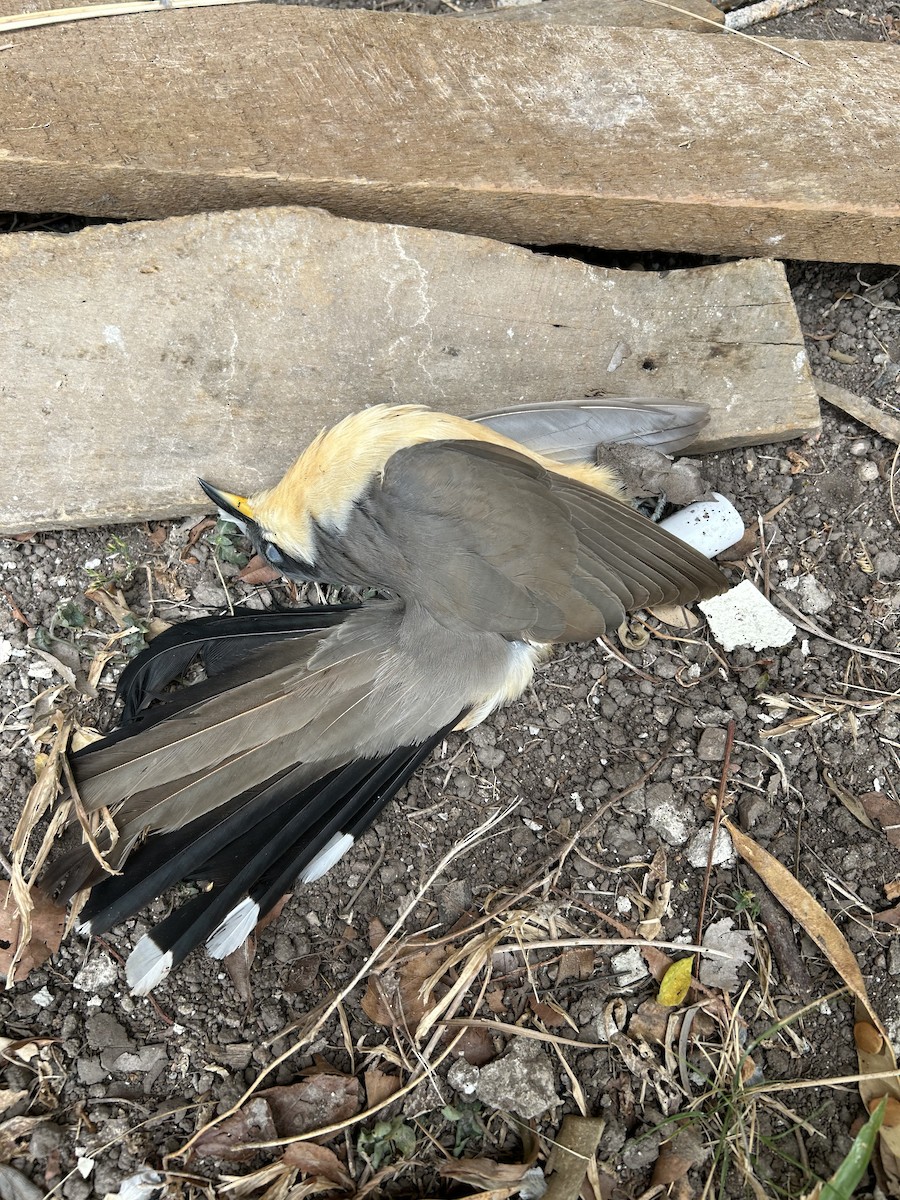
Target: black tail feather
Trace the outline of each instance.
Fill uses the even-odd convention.
[[[417,748],[396,752],[384,761],[357,795],[358,805],[355,816],[338,828],[332,821],[332,838],[338,833],[344,834],[354,841],[365,833],[400,788],[411,777],[450,730],[450,726]],[[249,891],[249,898],[258,906],[258,922],[268,915],[291,884],[310,863],[303,841],[293,844]]]
[[[238,936],[232,927],[229,937],[239,945],[261,917],[267,914],[293,882],[339,834],[349,834],[351,840],[367,827],[457,721],[418,746],[401,748],[382,759],[354,763],[335,771],[295,797],[292,816],[284,808],[261,817],[245,835],[232,840],[204,862],[200,870],[192,868],[191,877],[218,880],[211,889],[196,896],[176,910],[139,943],[129,961],[128,979],[134,991],[148,991],[241,908]],[[229,953],[231,942],[220,953]]]
[[[260,811],[270,811],[282,814],[298,793],[291,783],[297,768],[290,768],[263,787],[241,795],[200,818],[176,830],[152,836],[130,855],[123,874],[106,877],[94,886],[80,913],[82,926],[90,925],[90,933],[102,933],[136,913],[166,889],[182,881],[207,879],[203,869],[207,860],[231,840],[242,837],[258,820]],[[68,881],[59,898],[65,900],[79,889]]]
[[[202,659],[208,675],[214,676],[241,662],[254,651],[275,641],[325,629],[341,623],[359,604],[313,606],[293,610],[270,612],[238,609],[232,614],[197,618],[171,627],[156,637],[148,647],[125,667],[118,682],[117,695],[124,705],[121,724],[128,724],[162,695],[164,689],[182,674],[199,655]]]

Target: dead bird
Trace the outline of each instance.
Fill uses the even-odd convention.
[[[317,437],[276,485],[248,498],[200,481],[215,506],[244,529],[257,551],[290,579],[377,588],[391,597],[362,603],[192,620],[165,632],[123,672],[118,690],[125,704],[121,727],[72,757],[75,779],[86,810],[111,809],[120,836],[100,842],[113,875],[105,874],[86,845],[63,857],[50,869],[48,885],[64,899],[91,887],[81,918],[85,932],[103,933],[176,883],[188,880],[208,884],[140,940],[126,963],[131,991],[145,995],[198,945],[220,958],[235,950],[294,882],[316,880],[342,856],[449,731],[469,729],[521,694],[554,644],[592,640],[620,624],[627,610],[660,603],[686,603],[724,591],[728,584],[715,564],[626,505],[611,472],[586,462],[598,442],[639,442],[670,451],[692,440],[706,419],[702,406],[599,401],[570,405],[528,406],[471,421],[417,406],[376,406],[351,416]],[[204,661],[206,680],[162,694],[198,655]]]

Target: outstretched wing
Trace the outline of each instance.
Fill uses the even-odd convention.
[[[329,577],[349,581],[360,578],[394,590],[408,604],[419,604],[448,628],[489,630],[507,637],[559,642],[591,639],[620,624],[625,611],[650,603],[687,602],[717,593],[728,586],[722,574],[707,559],[612,496],[554,472],[504,446],[463,440],[430,442],[403,449],[392,456],[339,535],[323,533],[318,560]]]

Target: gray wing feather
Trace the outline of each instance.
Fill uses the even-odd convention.
[[[339,537],[320,536],[320,547],[331,577],[355,583],[352,572],[421,606],[449,629],[489,630],[507,637],[559,642],[591,639],[620,624],[625,611],[649,603],[691,600],[723,590],[725,582],[719,570],[704,557],[615,498],[544,468],[513,450],[486,442],[428,442],[397,452]],[[349,559],[353,547],[366,546],[366,561]]]
[[[534,451],[561,462],[594,461],[596,446],[620,443],[640,444],[664,453],[673,453],[691,444],[710,418],[707,407],[701,403],[670,401],[660,402],[617,397],[542,404],[528,404],[479,415],[472,419]]]

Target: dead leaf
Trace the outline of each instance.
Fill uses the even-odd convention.
[[[237,578],[247,586],[260,586],[281,578],[281,572],[259,554],[254,554],[248,562],[238,573]]]
[[[152,575],[157,586],[166,598],[178,603],[183,603],[189,598],[189,590],[179,582],[177,570],[157,564],[152,567]]]
[[[690,988],[694,963],[694,956],[692,955],[675,962],[666,972],[661,982],[657,998],[658,1004],[667,1008],[676,1007],[682,1004],[686,997]]]
[[[464,1031],[456,1043],[454,1049],[454,1055],[463,1058],[470,1064],[480,1067],[493,1060],[496,1056],[496,1051],[493,1040],[488,1030],[482,1027],[470,1027]]]
[[[371,1067],[365,1071],[364,1078],[367,1108],[372,1108],[380,1104],[394,1094],[401,1087],[401,1079],[396,1075],[390,1074],[377,1067]]]
[[[13,1158],[21,1156],[24,1152],[24,1143],[30,1137],[36,1126],[48,1120],[49,1116],[30,1117],[26,1116],[16,1116],[0,1122],[0,1163],[7,1163]]]
[[[369,920],[367,933],[370,949],[374,951],[380,946],[383,941],[387,931],[382,921],[376,916]]]
[[[298,960],[292,968],[285,985],[285,990],[295,993],[303,993],[309,990],[315,980],[318,973],[321,961],[321,956],[314,954],[309,954]]]
[[[888,1195],[900,1195],[900,1124],[897,1119],[900,1106],[900,1084],[896,1075],[890,1076],[883,1073],[897,1070],[897,1062],[890,1042],[869,1019],[861,1004],[857,1002],[854,1036],[861,1078],[859,1084],[860,1095],[868,1111],[872,1111],[884,1096],[889,1096],[890,1120],[887,1112],[878,1135],[877,1150],[881,1174],[886,1177]]]
[[[65,642],[58,644],[59,653],[70,659],[70,662],[63,661],[63,658],[40,648],[31,641],[29,648],[31,652],[41,658],[58,674],[65,684],[72,688],[76,687],[76,675],[71,662],[73,651],[75,663],[78,663],[78,654],[73,647],[67,647]]]
[[[65,925],[65,909],[56,904],[36,887],[29,889],[32,902],[30,939],[23,947],[19,945],[22,929],[19,915],[15,908],[9,882],[0,885],[0,974],[5,978],[9,973],[16,958],[15,976],[17,981],[21,981],[33,970],[48,960],[59,948]]]
[[[485,997],[489,1010],[496,1015],[503,1014],[506,1010],[504,990],[500,986],[489,987]]]
[[[661,604],[648,608],[647,611],[662,623],[672,628],[689,631],[696,629],[701,623],[701,619],[692,611],[684,606],[676,604]]]
[[[0,1115],[6,1112],[21,1100],[28,1096],[28,1090],[20,1090],[0,1089]]]
[[[510,1189],[517,1191],[526,1173],[531,1167],[526,1163],[512,1164],[500,1163],[486,1157],[452,1160],[443,1164],[440,1169],[440,1175],[483,1190]]]
[[[15,1059],[28,1064],[40,1056],[41,1048],[53,1044],[55,1040],[54,1038],[25,1038],[16,1040],[3,1037],[0,1037],[0,1057],[8,1061]]]
[[[736,850],[762,879],[775,896],[801,926],[827,958],[848,987],[860,1001],[875,1024],[884,1032],[869,1000],[865,983],[857,961],[846,939],[822,907],[787,869],[728,818],[723,816],[722,821],[730,834]]]
[[[578,1032],[578,1026],[559,1004],[551,999],[538,1000],[533,996],[529,996],[529,1006],[538,1020],[548,1028],[552,1028],[566,1025]]]
[[[376,1024],[414,1029],[431,1006],[431,996],[422,992],[423,986],[444,962],[447,954],[447,947],[438,946],[415,950],[399,964],[384,971],[370,975],[366,992],[361,1003],[364,1012]]]
[[[683,1129],[672,1138],[661,1144],[651,1181],[651,1187],[661,1185],[667,1187],[681,1179],[693,1168],[702,1164],[709,1154],[695,1133],[689,1129]]]
[[[325,1178],[345,1190],[352,1190],[353,1183],[344,1165],[334,1152],[329,1148],[310,1141],[294,1143],[287,1147],[282,1161],[286,1165],[294,1168],[306,1175]]]
[[[589,980],[593,974],[595,959],[595,950],[590,947],[569,947],[562,950],[556,978],[556,984],[572,979],[581,982]]]
[[[640,1005],[628,1023],[628,1032],[633,1038],[662,1046],[666,1044],[669,1023],[673,1015],[670,1008],[654,1000],[647,1000]]]
[[[124,594],[120,588],[103,587],[89,589],[84,593],[85,597],[105,610],[112,618],[120,630],[133,630],[138,623],[136,618],[125,599]]]
[[[890,908],[873,914],[873,919],[896,926],[900,925],[900,903]]]
[[[874,831],[878,828],[868,815],[860,798],[843,786],[833,775],[827,767],[823,767],[821,774],[823,781],[829,789],[861,824]]]
[[[252,1003],[252,988],[250,980],[250,968],[255,957],[256,949],[256,936],[252,932],[239,947],[223,958],[223,964],[240,998],[248,1009]]]
[[[260,1095],[250,1099],[239,1111],[199,1136],[192,1148],[192,1154],[199,1157],[207,1157],[236,1162],[246,1161],[254,1157],[259,1151],[248,1147],[248,1143],[273,1141],[280,1135],[274,1123],[269,1105]]]
[[[354,1115],[360,1109],[361,1091],[359,1082],[355,1077],[332,1074],[316,1074],[294,1084],[266,1089],[258,1095],[268,1103],[279,1137],[286,1137],[307,1132],[313,1129],[342,1121]]]
[[[667,913],[673,887],[672,881],[656,881],[653,896],[646,908],[645,914],[638,924],[637,930],[638,936],[650,940],[657,940],[662,935],[662,919]]]
[[[673,960],[665,952],[654,946],[641,946],[640,952],[653,978],[661,982],[667,971],[673,966]]]
[[[187,552],[197,543],[202,535],[209,529],[214,528],[217,523],[217,518],[211,517],[204,517],[190,529],[184,550],[181,557],[185,560]]]
[[[900,805],[885,793],[881,792],[868,792],[860,795],[857,799],[863,807],[868,817],[879,825],[890,844],[896,849],[900,849]]]
[[[702,957],[699,969],[699,978],[705,986],[732,992],[739,986],[738,968],[750,962],[752,943],[749,932],[735,929],[733,918],[725,917],[709,925],[704,934],[702,943],[705,948],[720,951],[727,954],[728,958],[714,957]]]

